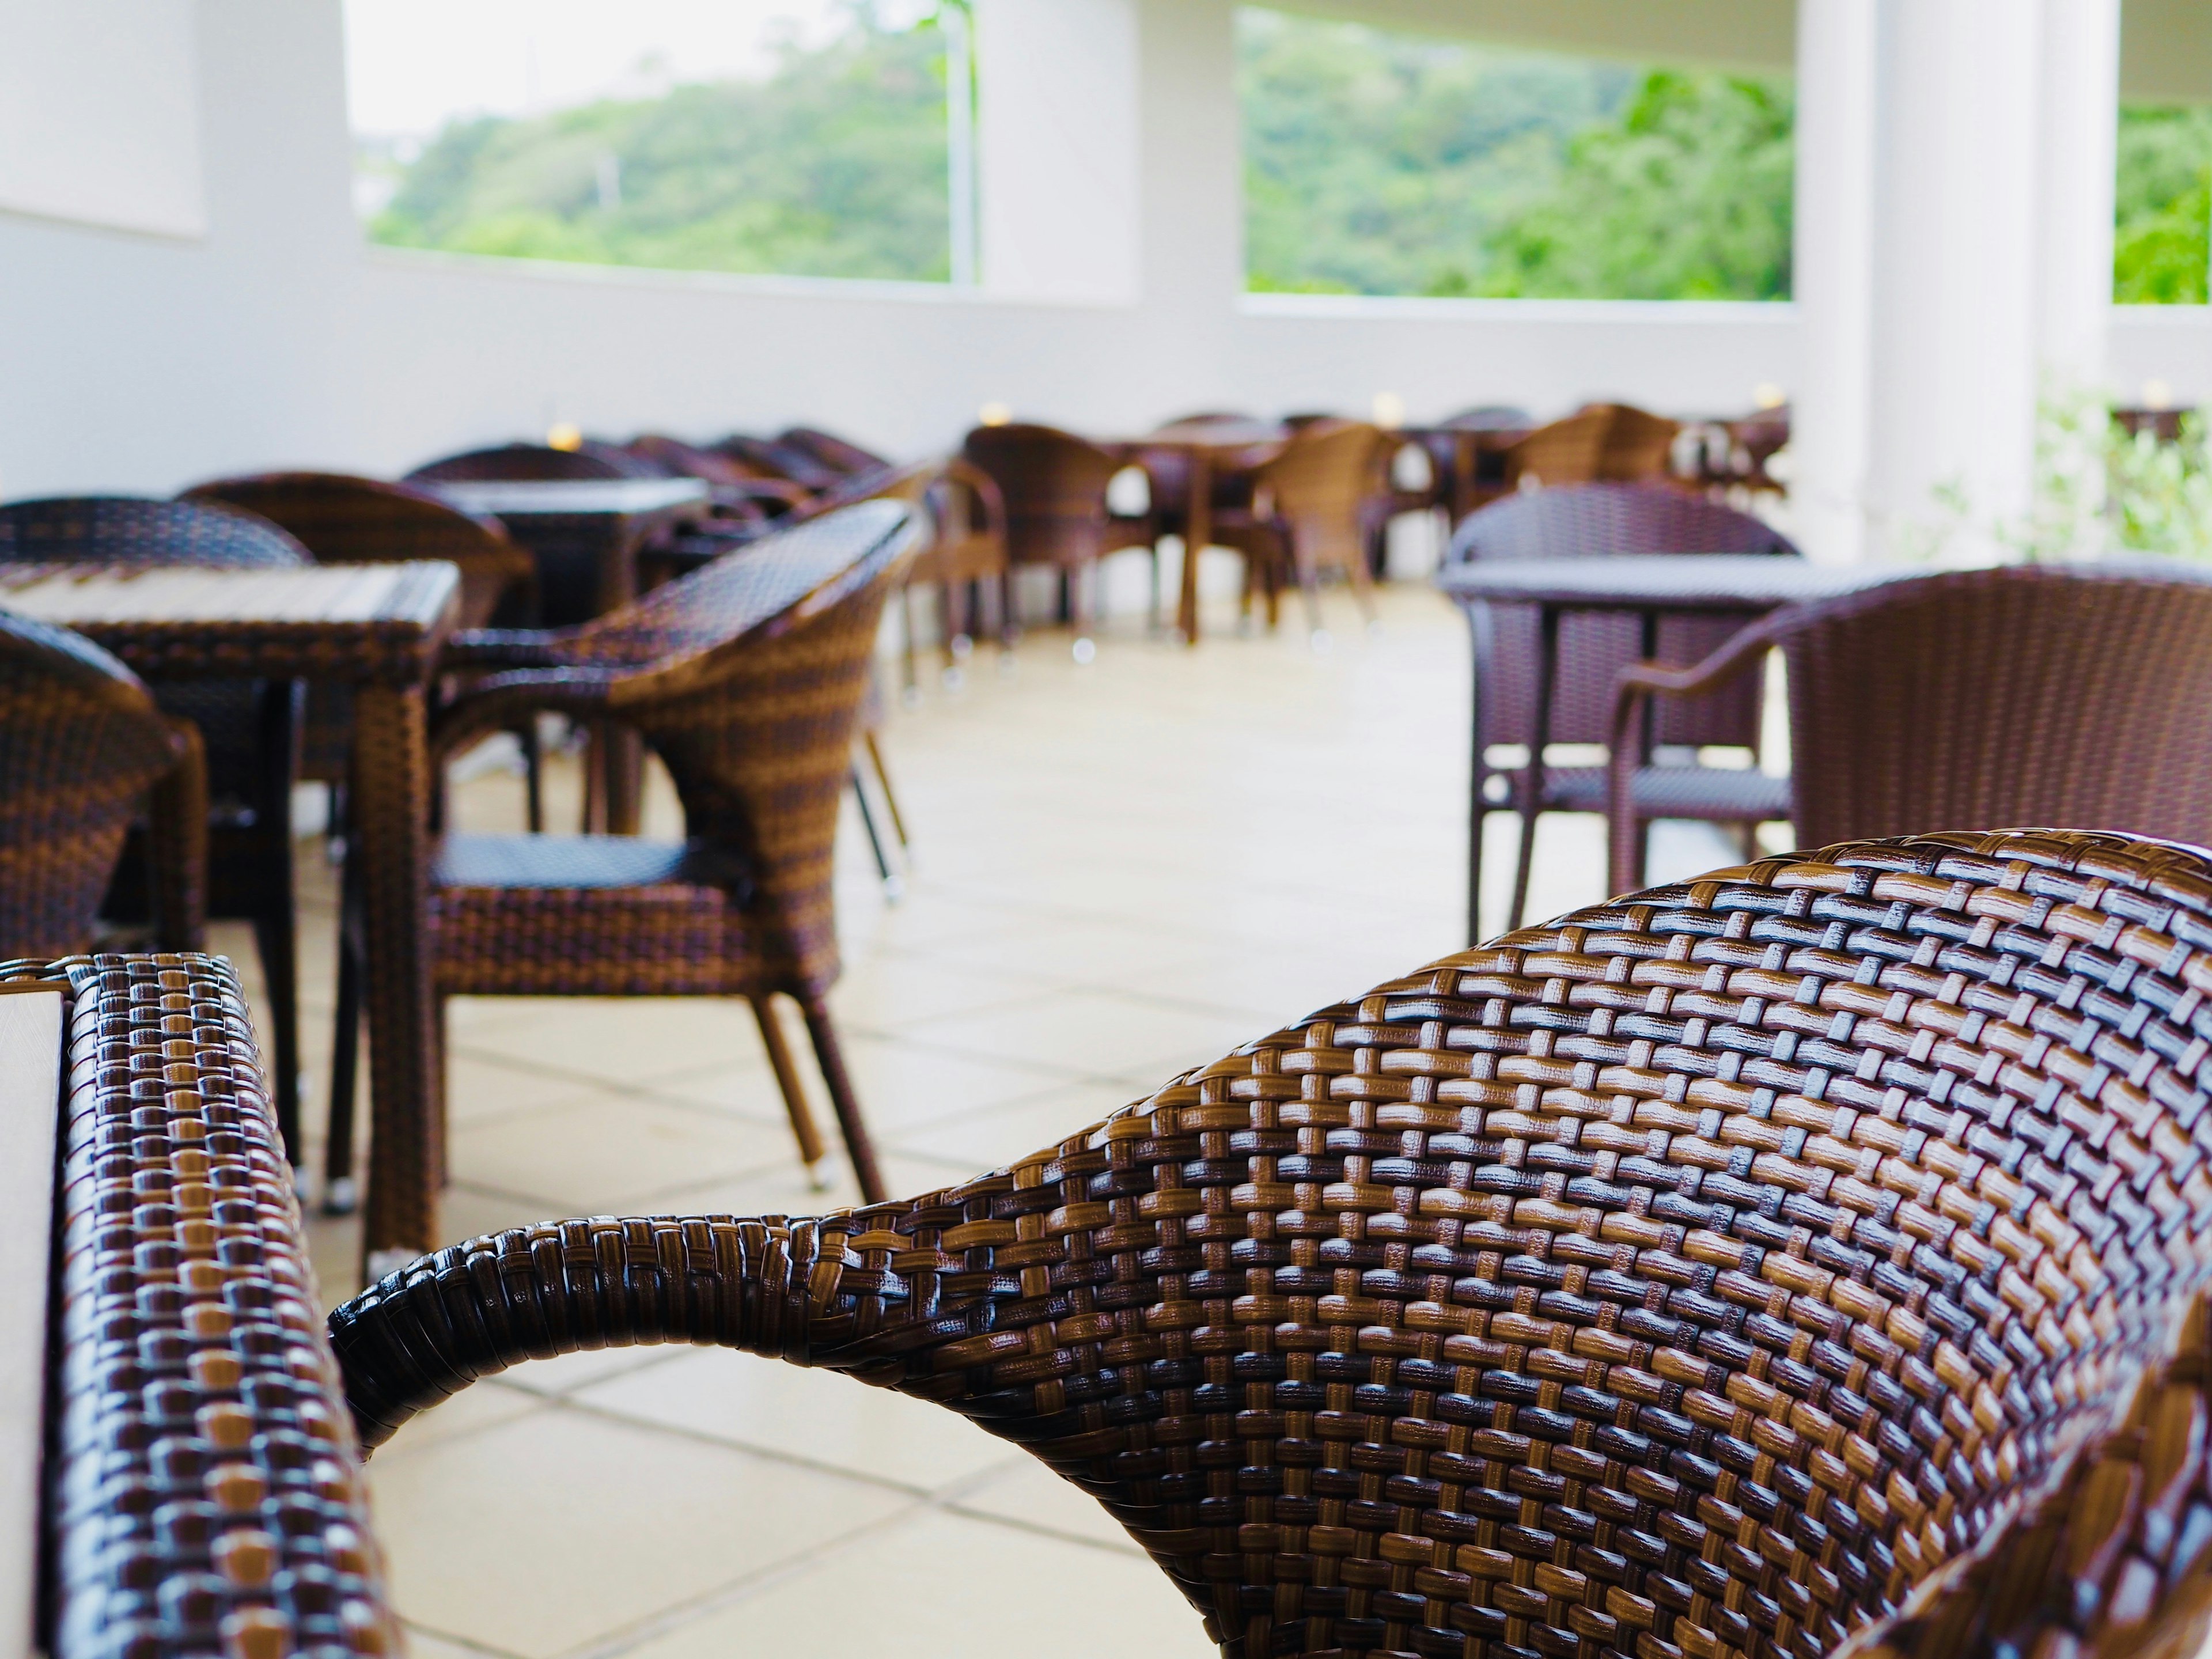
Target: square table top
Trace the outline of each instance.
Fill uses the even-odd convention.
[[[419,683],[457,614],[459,571],[448,562],[241,568],[189,566],[21,565],[0,567],[0,609],[82,632],[143,673],[155,678],[264,677],[356,682]]]
[[[708,483],[696,478],[645,478],[641,479],[476,481],[428,483],[422,487],[462,511],[507,519],[538,516],[633,518],[705,504],[710,496]]]

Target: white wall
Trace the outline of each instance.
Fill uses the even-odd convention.
[[[302,464],[388,473],[457,447],[542,431],[555,418],[620,436],[647,427],[707,435],[806,420],[903,455],[950,446],[987,400],[1097,433],[1127,432],[1180,410],[1213,406],[1366,409],[1377,391],[1397,392],[1417,418],[1477,402],[1516,400],[1543,414],[1608,394],[1677,410],[1736,410],[1759,382],[1795,383],[1798,329],[1790,308],[1382,301],[1243,295],[1228,0],[1127,0],[1137,16],[1137,298],[1130,303],[1019,301],[948,289],[514,266],[364,250],[353,224],[338,0],[197,0],[208,234],[189,244],[0,216],[0,497],[70,489],[167,490],[222,472]],[[2168,339],[2203,339],[2160,322],[2115,347],[2115,369],[2194,385],[2183,364],[2141,370]]]

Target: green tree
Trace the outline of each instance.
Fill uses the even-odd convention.
[[[2212,108],[2127,106],[2121,110],[2117,177],[2113,298],[2122,303],[2203,303],[2208,299],[2208,270],[2212,269]]]
[[[855,7],[847,28],[828,45],[808,49],[787,41],[767,78],[678,87],[657,100],[608,100],[528,118],[489,118],[449,124],[402,173],[396,191],[368,231],[381,244],[547,259],[731,271],[942,281],[950,274],[942,37],[933,28],[890,31],[866,7]]]
[[[1248,285],[1254,289],[1437,295],[1492,294],[1566,297],[1785,298],[1789,291],[1793,102],[1787,81],[1644,71],[1591,60],[1437,43],[1368,28],[1246,8],[1238,15],[1239,89],[1244,119]]]
[[[1633,100],[1615,120],[1588,128],[1575,137],[1553,188],[1496,239],[1484,293],[1519,297],[1781,300],[1790,295],[1794,155],[1792,93],[1786,81],[1656,70],[1645,76]]]

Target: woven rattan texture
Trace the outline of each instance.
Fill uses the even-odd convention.
[[[914,1200],[807,1219],[601,1218],[507,1231],[428,1256],[337,1310],[332,1328],[365,1439],[511,1360],[631,1340],[714,1341],[832,1369],[941,1403],[1022,1445],[1103,1502],[1188,1594],[1227,1652],[1728,1659],[1886,1646],[1903,1654],[2121,1655],[2188,1643],[2212,1552],[2201,1297],[2212,1254],[2205,1060],[2212,1045],[2212,865],[2205,855],[2112,836],[2014,831],[1849,844],[1650,891],[1498,939],[1313,1015],[1003,1170]]]
[[[196,957],[98,957],[53,964],[0,963],[0,978],[67,976],[72,983],[64,1152],[57,1218],[59,1374],[50,1509],[52,1622],[49,1650],[58,1659],[148,1659],[226,1652],[242,1659],[398,1652],[398,1628],[386,1610],[353,1433],[322,1333],[295,1197],[243,996],[227,963]]]
[[[1529,559],[1602,555],[1711,553],[1794,555],[1795,546],[1761,520],[1695,496],[1659,486],[1602,483],[1548,489],[1508,496],[1468,517],[1454,537],[1447,560]],[[1552,742],[1599,744],[1607,740],[1613,675],[1642,655],[1638,621],[1632,617],[1584,614],[1561,618],[1551,727]],[[1482,742],[1525,744],[1533,731],[1537,620],[1532,606],[1488,606],[1487,638],[1477,654]],[[1748,684],[1661,711],[1656,737],[1662,744],[1753,745],[1758,741],[1759,687]],[[1719,647],[1741,625],[1740,619],[1669,617],[1658,624],[1658,660],[1692,664]]]
[[[152,785],[189,767],[193,775],[179,780],[194,796],[204,834],[204,781],[186,757],[189,738],[166,721],[146,688],[116,659],[69,630],[0,612],[0,955],[52,957],[86,949],[130,825]],[[204,844],[181,849],[163,838],[156,849],[156,885],[165,908],[173,908],[173,878],[191,884],[185,906],[194,914],[164,918],[171,928],[196,928],[199,872],[192,865],[204,860]]]

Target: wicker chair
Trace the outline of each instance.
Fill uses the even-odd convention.
[[[769,477],[782,478],[799,485],[811,494],[831,489],[847,475],[847,469],[827,463],[805,447],[776,440],[763,439],[743,434],[732,434],[709,447],[711,450]]]
[[[1189,1598],[1224,1654],[1923,1659],[2185,1655],[2200,1641],[2212,1528],[2206,1391],[2212,1376],[2212,1184],[2206,1181],[2212,866],[2203,854],[2112,836],[2018,830],[1851,844],[1715,873],[1504,937],[1302,1019],[995,1173],[910,1200],[810,1218],[607,1217],[508,1230],[425,1256],[337,1310],[331,1328],[365,1443],[477,1379],[525,1358],[643,1342],[714,1343],[832,1371],[941,1404],[1021,1447],[1103,1504]]]
[[[1013,648],[1018,635],[1003,497],[990,476],[958,456],[945,461],[928,482],[925,496],[932,529],[927,547],[911,564],[903,592],[904,685],[909,699],[919,696],[915,625],[912,595],[917,586],[936,586],[945,672],[949,681],[957,676],[971,650],[982,594],[988,592],[1003,663]]]
[[[176,681],[156,685],[153,696],[165,713],[192,721],[203,738],[211,813],[207,839],[206,915],[251,922],[268,991],[279,1120],[294,1162],[300,1159],[297,961],[291,794],[299,764],[301,689],[289,682]],[[121,497],[83,497],[21,501],[0,506],[0,563],[184,564],[246,569],[295,567],[308,562],[305,549],[273,523],[225,506]],[[107,900],[109,914],[131,918],[157,910],[157,881],[146,858],[125,857]]]
[[[1108,483],[1127,464],[1123,456],[1070,433],[1039,424],[1007,424],[975,428],[964,439],[963,458],[993,480],[1003,499],[1008,555],[1014,564],[1057,567],[1061,577],[1061,618],[1073,626],[1077,659],[1089,659],[1096,607],[1090,580],[1104,555],[1129,545],[1152,549],[1158,537],[1154,519],[1115,516],[1107,502]],[[1155,607],[1157,611],[1158,568],[1155,552]]]
[[[120,663],[79,635],[0,611],[0,959],[61,957],[90,949],[100,905],[113,878],[129,828],[150,795],[149,860],[157,949],[203,950],[208,811],[204,752],[196,726],[161,714],[145,686]]]
[[[1303,595],[1315,638],[1324,639],[1318,592],[1320,570],[1328,565],[1343,572],[1370,626],[1375,622],[1370,556],[1370,507],[1382,488],[1379,467],[1388,443],[1382,431],[1369,424],[1322,419],[1307,422],[1252,474],[1252,504],[1249,511],[1217,520],[1214,540],[1247,555],[1244,605],[1248,612],[1255,586],[1264,594],[1270,628],[1278,621],[1280,591],[1286,581],[1295,583]]]
[[[1789,608],[1741,632],[1704,662],[1687,668],[1632,665],[1620,675],[1613,729],[1633,732],[1650,699],[1700,696],[1760,678],[1770,649],[1784,653],[1790,707],[1792,778],[1785,809],[1801,843],[1899,833],[1905,826],[2016,821],[2082,828],[2118,825],[2142,833],[2212,846],[2212,582],[2172,567],[2159,575],[2100,567],[2016,567],[1942,574],[1883,585],[1837,600]],[[1626,777],[1613,777],[1608,796],[1613,886],[1633,885],[1637,820]]]
[[[801,426],[787,428],[775,440],[777,444],[803,451],[823,464],[848,475],[864,474],[877,471],[893,465],[888,459],[830,433]]]
[[[1506,482],[1516,489],[1601,481],[1632,482],[1664,477],[1669,471],[1671,450],[1680,423],[1627,405],[1599,403],[1531,433],[1514,444],[1506,453]]]
[[[623,722],[665,762],[684,808],[688,838],[674,843],[613,836],[444,836],[434,855],[427,917],[437,999],[456,995],[742,996],[753,1007],[805,1162],[818,1163],[823,1149],[770,999],[787,994],[801,1007],[862,1192],[879,1197],[883,1185],[824,998],[838,973],[831,876],[840,795],[848,778],[878,623],[915,542],[914,510],[892,501],[859,506],[776,536],[663,586],[626,609],[573,629],[456,636],[453,659],[492,672],[465,689],[433,724],[433,760],[536,709]],[[349,1158],[351,1088],[333,1091],[332,1157]]]
[[[421,465],[405,475],[405,482],[413,484],[476,482],[595,481],[671,476],[666,470],[653,461],[609,443],[587,440],[574,449],[562,449],[538,444],[518,442],[459,453]]]
[[[1396,511],[1443,509],[1448,519],[1448,533],[1474,511],[1509,491],[1508,454],[1516,434],[1526,434],[1534,423],[1528,411],[1515,405],[1482,405],[1464,410],[1416,433],[1414,439],[1429,460],[1430,485],[1425,490],[1397,492]],[[1460,475],[1462,445],[1470,447],[1468,474]]]
[[[1796,555],[1792,544],[1759,520],[1672,489],[1601,483],[1516,494],[1470,514],[1449,544],[1446,562],[1597,555],[1714,553]],[[1545,767],[1536,799],[1521,799],[1519,769],[1492,766],[1487,755],[1493,745],[1526,745],[1534,738],[1539,622],[1532,607],[1471,606],[1476,685],[1469,887],[1471,908],[1480,889],[1483,824],[1491,811],[1514,811],[1522,823],[1509,926],[1519,926],[1525,906],[1537,818],[1544,812],[1605,811],[1607,783],[1603,766]],[[1749,857],[1756,824],[1787,814],[1788,784],[1757,770],[1763,687],[1747,678],[1708,696],[1663,708],[1652,729],[1656,744],[1686,748],[1708,745],[1748,749],[1755,763],[1750,770],[1688,765],[1651,766],[1639,742],[1634,788],[1638,826],[1657,817],[1702,819],[1737,827]],[[1553,744],[1582,745],[1607,741],[1614,675],[1645,654],[1638,623],[1633,617],[1569,614],[1559,620],[1550,733]],[[1740,624],[1728,618],[1662,617],[1656,632],[1656,657],[1670,663],[1697,663],[1734,635]]]

